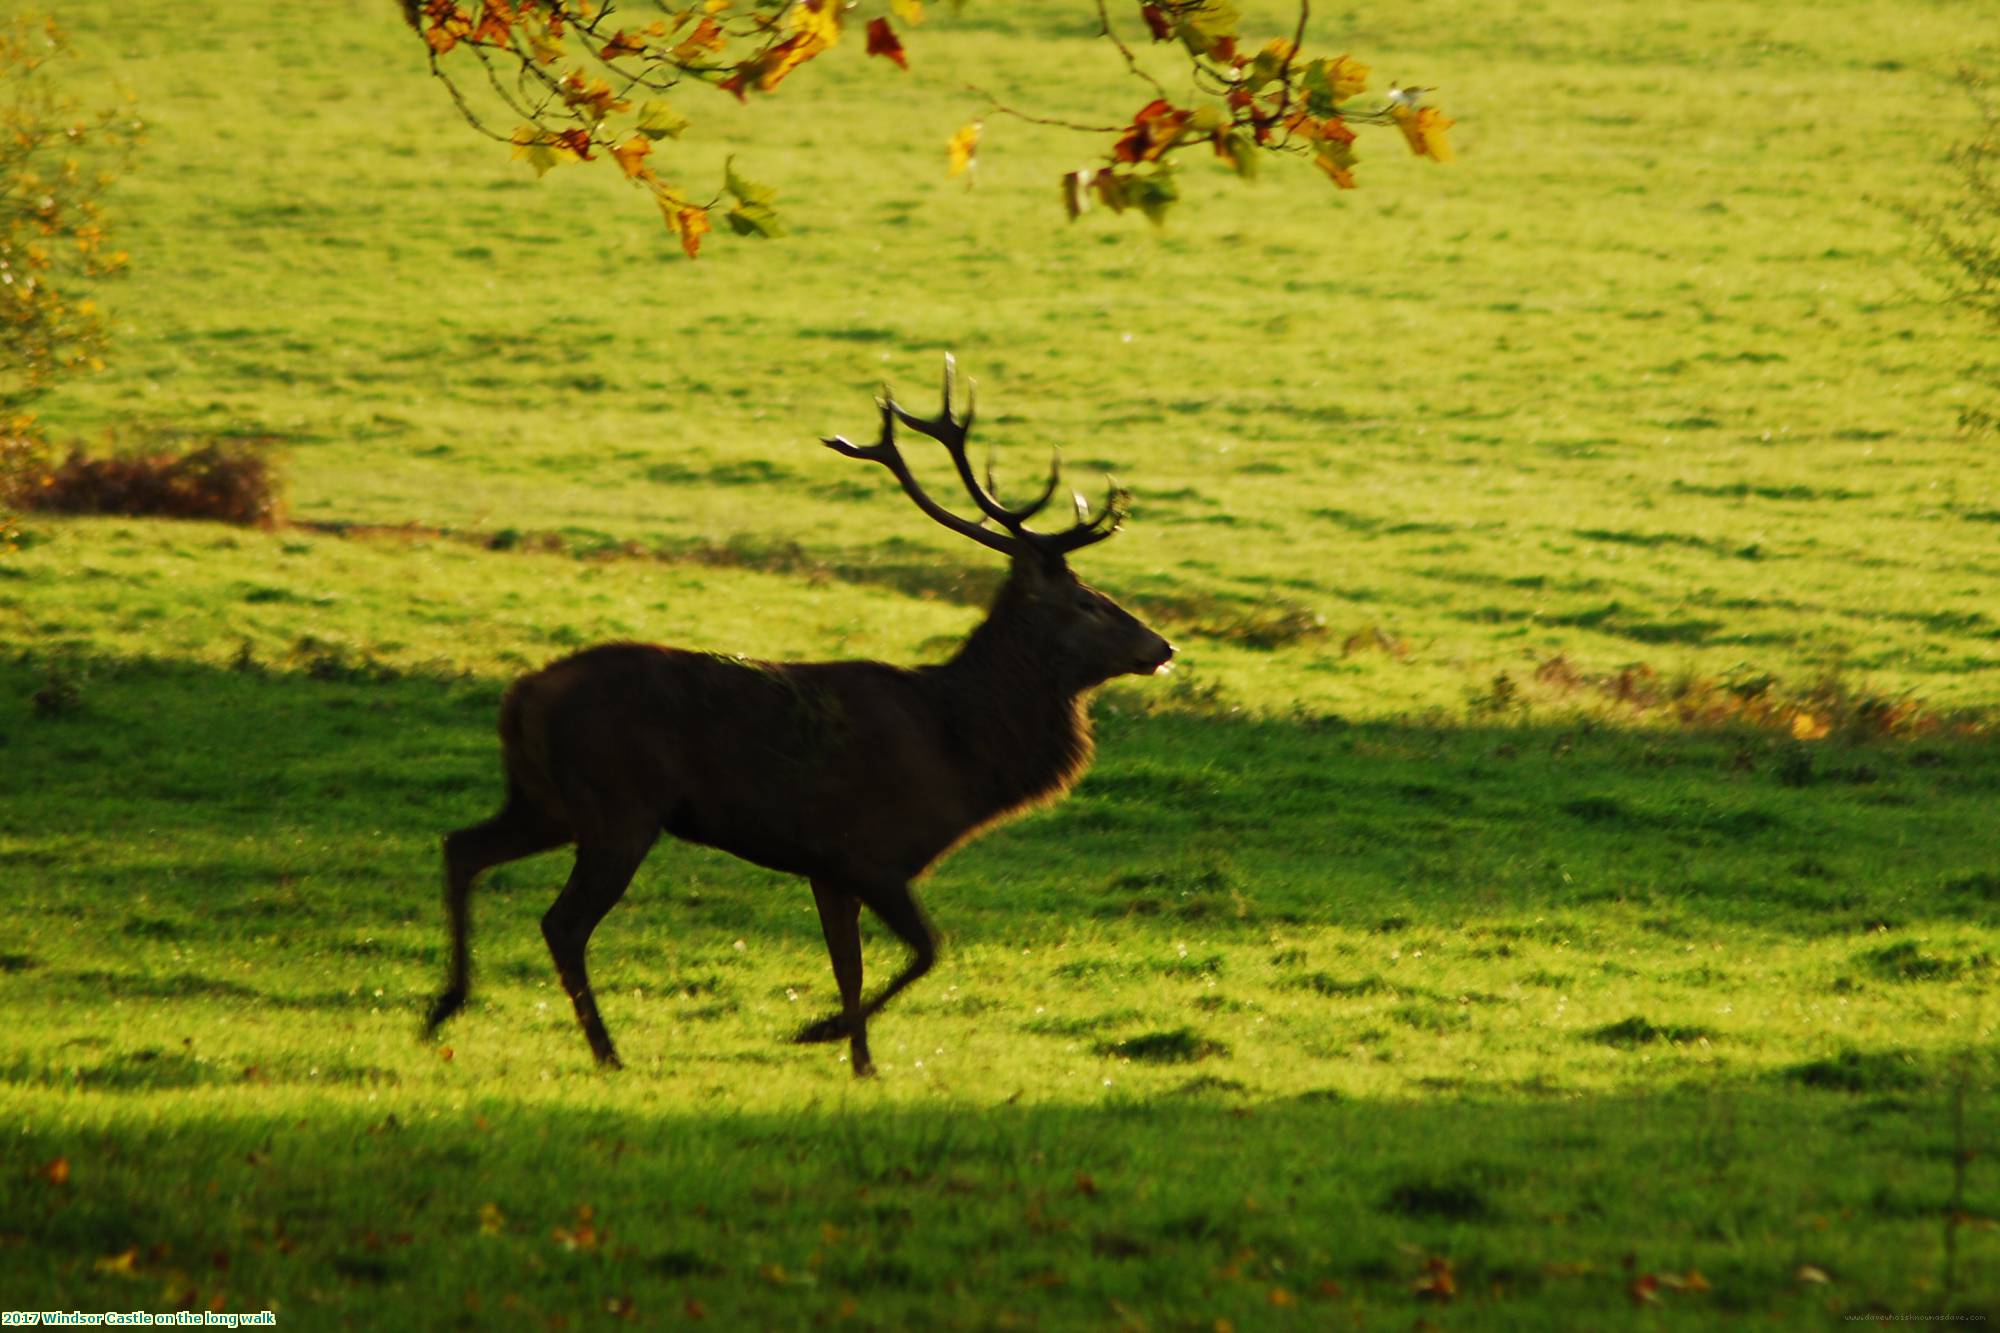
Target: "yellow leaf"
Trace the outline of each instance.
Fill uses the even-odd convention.
[[[1813,1265],[1803,1265],[1795,1272],[1795,1280],[1801,1284],[1812,1285],[1827,1285],[1831,1283],[1831,1277],[1823,1270]]]
[[[134,1246],[119,1254],[99,1258],[93,1266],[95,1272],[107,1274],[126,1274],[132,1272],[138,1256],[138,1248]]]
[[[921,24],[925,16],[923,0],[890,0],[892,10],[906,25],[913,26]]]
[[[1336,100],[1344,101],[1365,91],[1371,71],[1369,66],[1354,60],[1347,54],[1326,62],[1326,75]]]
[[[947,146],[949,165],[948,172],[950,176],[968,175],[968,184],[970,184],[970,173],[976,170],[976,158],[983,122],[976,120],[959,129],[951,138]]]
[[[495,1203],[488,1202],[481,1205],[479,1220],[479,1231],[482,1236],[497,1236],[503,1233],[505,1225],[505,1217]]]
[[[1455,156],[1444,133],[1456,123],[1442,116],[1435,108],[1411,106],[1403,102],[1393,102],[1391,108],[1391,114],[1414,154],[1441,163],[1451,162]]]
[[[840,0],[798,0],[790,10],[790,23],[799,33],[815,38],[827,48],[833,45],[839,40],[841,8]]]
[[[1796,740],[1807,741],[1820,739],[1828,735],[1831,729],[1830,723],[1809,713],[1802,711],[1794,715],[1791,725],[1791,733]]]

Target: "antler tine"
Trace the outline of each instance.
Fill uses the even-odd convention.
[[[1094,517],[1090,515],[1088,504],[1079,492],[1071,492],[1078,519],[1077,525],[1064,532],[1051,534],[1023,533],[1022,538],[1038,549],[1059,556],[1106,539],[1119,530],[1129,515],[1131,495],[1112,478],[1107,478],[1107,496],[1104,505]]]
[[[1012,509],[998,500],[990,451],[987,459],[985,484],[982,488],[968,456],[968,435],[974,412],[974,385],[967,383],[963,417],[954,417],[955,359],[948,353],[945,358],[940,415],[934,419],[917,418],[895,402],[886,386],[877,404],[882,418],[882,438],[872,446],[856,445],[841,436],[822,439],[822,443],[843,455],[880,463],[889,468],[905,491],[926,515],[953,531],[1014,557],[1029,549],[1057,559],[1072,551],[1108,538],[1121,527],[1129,513],[1130,494],[1109,476],[1106,501],[1093,517],[1088,501],[1072,490],[1075,525],[1059,533],[1029,531],[1024,524],[1047,506],[1062,483],[1060,449],[1052,451],[1049,476],[1039,495],[1023,506]],[[977,523],[953,514],[925,493],[915,479],[894,440],[897,421],[943,445],[963,486],[982,514]],[[1004,533],[987,528],[988,521],[998,524]]]
[[[880,463],[889,469],[911,500],[929,517],[948,529],[1010,556],[1018,554],[1020,547],[1017,537],[988,530],[981,524],[961,518],[933,500],[921,487],[910,470],[895,441],[895,424],[898,418],[909,419],[888,395],[885,386],[884,395],[877,400],[882,422],[880,439],[873,445],[859,446],[842,436],[822,437],[821,443],[844,456]]]

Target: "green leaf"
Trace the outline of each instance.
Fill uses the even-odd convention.
[[[666,137],[678,139],[691,122],[679,113],[667,102],[660,100],[649,100],[642,104],[636,126],[638,132],[654,140]]]
[[[1305,96],[1305,106],[1308,114],[1321,119],[1335,114],[1337,106],[1333,85],[1328,75],[1327,62],[1322,59],[1313,61],[1305,67],[1300,82],[1300,87]]]
[[[1221,139],[1219,146],[1224,158],[1240,177],[1246,180],[1253,179],[1257,176],[1259,161],[1259,152],[1251,136],[1240,132],[1230,132]]]
[[[771,207],[776,197],[776,191],[772,188],[747,180],[734,170],[733,157],[727,160],[725,168],[725,189],[745,207],[762,206],[766,212],[775,212]]]
[[[1211,104],[1199,107],[1194,110],[1185,127],[1187,135],[1195,138],[1206,137],[1229,123],[1229,117],[1221,108]]]
[[[1157,170],[1149,175],[1129,178],[1126,187],[1129,204],[1137,207],[1156,225],[1163,222],[1167,211],[1180,197],[1170,171]]]
[[[744,203],[733,207],[724,217],[732,231],[741,236],[754,236],[762,238],[774,238],[784,234],[784,229],[777,213],[770,205],[762,203]]]

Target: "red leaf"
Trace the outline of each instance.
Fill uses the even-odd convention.
[[[1168,41],[1172,32],[1171,24],[1166,14],[1157,4],[1148,3],[1142,6],[1141,14],[1155,42]]]
[[[878,17],[869,22],[866,32],[867,38],[866,50],[869,55],[886,57],[892,60],[901,68],[907,70],[908,66],[905,50],[899,38],[886,18]]]

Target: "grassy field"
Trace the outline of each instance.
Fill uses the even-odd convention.
[[[1995,392],[1991,336],[1937,300],[1894,207],[1944,195],[1943,149],[1972,125],[1947,76],[1964,59],[2000,68],[2000,20],[1978,3],[1386,5],[1320,15],[1318,42],[1442,91],[1462,161],[1438,170],[1378,135],[1352,195],[1301,172],[1197,183],[1170,225],[1061,215],[1053,179],[1092,150],[1054,131],[990,117],[978,190],[945,179],[942,141],[990,89],[1016,104],[1098,116],[1124,92],[1086,4],[974,4],[913,36],[909,75],[840,51],[788,82],[784,123],[714,105],[696,160],[777,184],[794,236],[683,260],[641,198],[597,172],[534,178],[459,124],[390,5],[318,6],[309,24],[228,1],[67,6],[77,44],[137,94],[152,131],[143,170],[115,196],[133,276],[115,290],[116,363],[43,404],[49,427],[89,438],[265,441],[284,458],[295,522],[279,529],[32,515],[0,571],[0,1126],[0,1309],[277,1310],[281,1326],[1214,1329],[1820,1326],[1849,1314],[2000,1314],[2000,1001],[2000,463],[1956,418]],[[1054,443],[1079,476],[1113,468],[1137,497],[1130,529],[1078,565],[1182,646],[1181,670],[1099,700],[1099,763],[1069,800],[962,850],[923,887],[948,952],[871,1030],[880,1079],[856,1085],[838,1049],[785,1042],[834,992],[804,886],[691,847],[661,845],[597,937],[592,971],[627,1070],[596,1072],[535,928],[565,868],[557,856],[503,868],[475,900],[475,999],[436,1047],[416,1034],[444,968],[437,839],[498,803],[494,710],[507,679],[577,645],[626,636],[774,657],[940,658],[973,623],[998,571],[814,435],[867,432],[879,380],[927,411],[944,348],[974,377],[1005,479],[1034,476]]]

